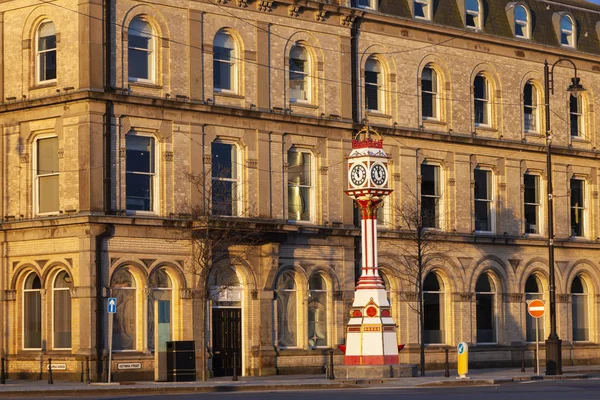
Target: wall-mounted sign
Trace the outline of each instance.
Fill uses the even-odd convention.
[[[51,366],[53,371],[56,370],[67,370],[67,365],[63,363],[56,363],[58,364],[52,363]],[[49,371],[50,364],[47,364],[47,368]]]
[[[118,363],[117,365],[117,369],[120,370],[126,370],[137,369],[141,369],[141,363]]]

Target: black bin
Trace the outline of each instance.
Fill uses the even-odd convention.
[[[172,382],[187,382],[196,380],[195,357],[195,341],[166,341],[167,359],[167,381]]]

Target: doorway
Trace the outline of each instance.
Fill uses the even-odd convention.
[[[213,360],[212,365],[214,377],[233,376],[234,364],[237,371],[237,375],[241,375],[241,367],[242,359],[241,354],[242,348],[241,343],[242,325],[241,308],[212,308],[212,326]]]

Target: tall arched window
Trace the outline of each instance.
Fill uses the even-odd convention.
[[[574,23],[571,17],[567,15],[562,15],[560,18],[561,44],[562,46],[571,47],[575,47],[574,30]]]
[[[327,346],[328,342],[327,329],[327,325],[328,299],[326,282],[320,274],[315,274],[310,278],[309,283],[308,321],[308,344],[310,348]]]
[[[570,95],[569,105],[570,127],[571,137],[583,138],[585,131],[584,116],[584,101],[583,96],[576,96]]]
[[[42,83],[52,81],[56,79],[57,73],[57,50],[56,31],[55,26],[52,21],[45,20],[41,23],[37,30],[36,45],[36,83]]]
[[[370,56],[365,65],[365,89],[364,87],[365,95],[365,106],[368,111],[384,112],[385,107],[384,102],[384,88],[383,69],[380,62],[373,56]]]
[[[497,341],[496,336],[496,290],[495,285],[489,273],[486,272],[481,275],[477,281],[475,289],[476,293],[476,313],[477,343],[494,343]]]
[[[391,293],[392,289],[391,287],[391,283],[387,275],[380,270],[379,269],[379,274],[382,279],[383,280],[386,292],[386,297],[391,307],[391,301]]]
[[[465,0],[465,10],[466,16],[465,14],[466,27],[474,29],[482,29],[482,18],[481,5],[479,0]]]
[[[72,279],[66,271],[62,271],[55,277],[53,288],[53,349],[70,349],[72,342],[72,334],[71,323],[72,319],[71,306],[71,299]]]
[[[539,92],[536,86],[530,81],[525,84],[524,89],[523,95],[524,129],[525,132],[539,132]]]
[[[23,291],[23,348],[28,349],[39,349],[43,346],[41,337],[42,329],[41,294],[41,282],[39,277],[34,273],[30,273],[25,280]]]
[[[528,11],[526,9],[523,5],[515,6],[514,13],[515,33],[515,37],[528,39],[530,35]]]
[[[527,280],[525,286],[525,298],[526,302],[533,300],[543,300],[543,294],[541,282],[537,276],[531,275]],[[526,342],[536,342],[536,319],[530,316],[528,312],[525,312],[526,316]],[[539,337],[541,341],[545,337],[544,330],[544,318],[539,318]]]
[[[213,86],[215,91],[224,91],[237,92],[237,64],[238,58],[235,41],[231,35],[225,31],[221,30],[215,36],[213,46]]]
[[[491,126],[491,118],[490,85],[488,80],[483,74],[479,74],[475,77],[474,84],[474,112],[475,126]]]
[[[427,119],[440,120],[440,100],[439,93],[438,74],[432,67],[427,66],[422,70],[421,83],[422,109],[422,117],[425,121]]]
[[[590,341],[589,322],[589,307],[588,290],[587,285],[583,279],[579,276],[576,276],[571,285],[572,313],[572,325],[573,341]]]
[[[308,51],[302,46],[296,45],[290,50],[289,65],[289,82],[290,92],[289,97],[292,102],[300,101],[311,102],[310,77],[311,72],[310,67],[310,59]]]
[[[293,272],[286,272],[279,277],[276,288],[277,316],[277,344],[281,347],[297,347],[298,343],[297,294],[297,288]]]
[[[117,299],[117,309],[115,314],[113,324],[113,350],[136,350],[137,326],[136,322],[137,304],[137,291],[135,279],[126,267],[118,269],[112,278],[111,285],[112,296]]]
[[[173,289],[171,280],[163,267],[154,271],[150,276],[148,286],[150,293],[148,297],[147,340],[148,350],[155,350],[155,326],[156,322],[155,307],[155,303],[157,303],[160,318],[158,323],[165,322],[170,322],[172,328],[172,321],[171,314],[173,298]]]
[[[155,34],[151,25],[142,17],[138,16],[131,21],[128,31],[128,73],[129,81],[147,81],[154,82],[155,78],[155,46]]]
[[[423,306],[424,328],[424,344],[441,343],[445,343],[444,320],[445,311],[444,302],[444,285],[439,275],[434,272],[429,272],[423,283]]]

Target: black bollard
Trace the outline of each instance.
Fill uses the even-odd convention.
[[[52,369],[52,360],[50,357],[48,360],[48,384],[53,384]]]
[[[0,384],[4,384],[6,383],[5,376],[5,359],[3,358],[1,358],[0,363]]]
[[[234,352],[233,355],[233,372],[232,381],[238,381],[237,368],[237,352]]]
[[[333,350],[329,350],[329,370],[328,379],[333,380],[335,379],[334,370],[334,363],[333,354],[334,354]]]
[[[446,347],[445,352],[445,371],[444,375],[446,378],[450,377],[449,366],[449,351]]]
[[[526,372],[525,365],[525,350],[522,350],[521,353],[521,372]]]
[[[533,366],[533,372],[537,374],[537,350],[534,349],[534,353]]]
[[[90,374],[89,357],[90,356],[85,356],[86,368],[86,381],[88,384],[91,383]]]

